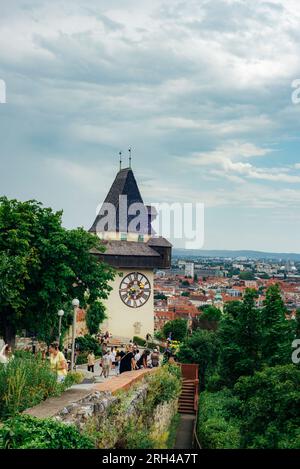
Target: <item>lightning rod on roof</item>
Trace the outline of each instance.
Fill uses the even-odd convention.
[[[129,153],[129,168],[131,168],[131,163],[132,159],[131,152],[131,146],[128,151]]]

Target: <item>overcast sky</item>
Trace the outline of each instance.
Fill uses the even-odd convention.
[[[123,150],[126,161],[128,147],[133,146],[133,167],[145,202],[201,202],[205,204],[205,249],[254,249],[272,251],[299,252],[300,214],[300,104],[293,104],[291,82],[300,77],[300,0],[191,0],[187,1],[167,0],[67,0],[12,0],[0,4],[0,79],[6,80],[7,104],[0,104],[0,192],[11,198],[40,200],[47,206],[64,210],[64,225],[69,228],[79,226],[89,228],[94,220],[96,208],[105,196],[118,169],[118,151]]]

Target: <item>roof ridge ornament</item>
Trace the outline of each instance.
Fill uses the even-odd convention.
[[[131,153],[132,149],[130,146],[128,150],[129,154],[129,167],[131,170],[132,155]]]
[[[119,158],[120,170],[121,172],[122,166],[122,153],[123,152],[119,151]]]

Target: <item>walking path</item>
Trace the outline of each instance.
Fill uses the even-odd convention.
[[[90,384],[88,388],[83,387],[87,385],[79,385],[73,386],[62,394],[61,396],[47,399],[38,405],[24,411],[24,414],[26,414],[40,418],[46,418],[55,416],[59,411],[73,403],[81,401],[95,391],[104,392],[111,392],[113,395],[116,391],[125,390],[131,387],[133,383],[142,379],[144,375],[155,371],[158,368],[153,368],[151,369],[143,369],[135,371],[125,372],[120,375],[108,378],[103,382]]]
[[[177,431],[174,449],[191,449],[192,447],[194,423],[195,419],[195,415],[189,414],[180,414],[180,420],[179,425]]]

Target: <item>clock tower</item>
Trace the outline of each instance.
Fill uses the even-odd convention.
[[[153,282],[155,269],[170,268],[171,262],[171,251],[172,245],[164,238],[155,236],[151,223],[156,215],[153,207],[144,205],[138,186],[131,167],[128,167],[118,172],[105,200],[92,226],[89,231],[97,236],[102,240],[105,247],[104,253],[95,250],[91,251],[98,258],[116,268],[117,274],[111,285],[113,289],[105,302],[107,318],[101,328],[109,331],[113,336],[125,339],[131,339],[134,335],[145,337],[148,332],[153,336],[154,326]]]

